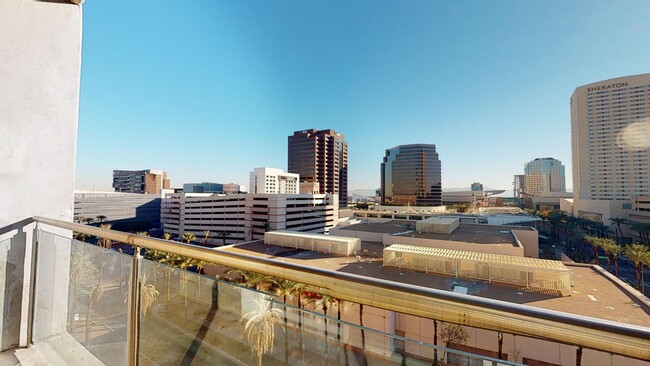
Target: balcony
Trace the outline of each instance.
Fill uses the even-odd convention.
[[[615,365],[641,364],[650,358],[650,329],[471,296],[297,264],[193,246],[106,229],[35,217],[0,229],[0,248],[4,254],[5,282],[14,286],[5,286],[2,346],[9,351],[0,354],[0,364],[31,364],[38,360],[57,365],[198,365],[206,364],[375,365],[521,365],[527,356],[498,352],[501,359],[470,352],[439,335],[436,344],[400,335],[391,324],[395,314],[406,314],[419,322],[457,323],[499,336],[502,343],[504,334],[526,341],[553,345],[552,350],[570,347],[571,365],[607,355]],[[210,276],[188,271],[144,258],[141,254],[148,249],[162,251],[184,257],[299,282],[318,290],[321,296],[305,291],[282,297]],[[85,234],[93,243],[71,239],[72,231]],[[131,254],[105,248],[117,243],[123,248],[132,247]],[[314,305],[306,306],[296,297],[312,295]]]

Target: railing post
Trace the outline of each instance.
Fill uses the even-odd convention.
[[[33,344],[33,338],[34,318],[35,310],[36,288],[36,278],[38,254],[38,249],[40,238],[40,224],[36,223],[33,230],[32,237],[31,255],[30,264],[29,294],[28,303],[27,330],[26,328],[27,340],[26,338],[27,347],[31,347]]]
[[[141,284],[140,280],[141,248],[136,246],[134,250],[131,267],[129,282],[127,311],[127,323],[126,366],[134,366],[138,365],[139,342],[140,316],[140,306]]]

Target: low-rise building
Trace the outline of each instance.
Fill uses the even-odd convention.
[[[219,183],[207,182],[203,182],[199,183],[187,183],[183,184],[183,189],[181,190],[185,193],[224,193],[224,185]]]
[[[234,183],[225,183],[227,184],[223,184],[223,192],[226,194],[236,194],[247,193],[246,187],[245,186]]]
[[[193,232],[197,237],[203,237],[205,231],[210,231],[210,236],[214,238],[226,236],[226,243],[232,243],[260,239],[264,237],[264,233],[271,230],[284,230],[317,233],[327,232],[338,219],[338,205],[337,196],[330,194],[296,194],[292,195],[282,194],[236,194],[228,195],[206,194],[184,194],[169,195],[163,200],[161,215],[165,231],[180,237],[187,232]],[[221,243],[220,239],[212,239],[216,245]]]
[[[541,193],[524,194],[524,203],[527,208],[529,208],[541,211],[546,211],[561,210],[561,199],[569,199],[573,197],[573,193],[569,192],[539,192]]]
[[[496,205],[498,201],[490,201],[490,198],[495,195],[500,194],[505,192],[505,190],[475,190],[473,189],[469,191],[442,191],[442,201],[443,205],[465,204],[476,205]]]
[[[299,194],[299,174],[291,173],[287,173],[280,169],[265,167],[255,168],[253,172],[250,172],[250,193],[273,194]]]
[[[92,218],[103,217],[102,220],[112,224],[136,224],[144,228],[160,227],[161,207],[162,198],[160,194],[140,194],[130,193],[106,192],[76,191],[74,197],[74,216],[81,220],[84,218]]]
[[[448,217],[434,217],[424,220],[392,220],[384,222],[362,223],[339,227],[329,230],[332,235],[356,237],[364,241],[382,243],[385,247],[395,244],[404,244],[428,247],[507,255],[521,257],[539,258],[538,233],[534,228],[527,226],[513,226],[464,223],[458,218]]]

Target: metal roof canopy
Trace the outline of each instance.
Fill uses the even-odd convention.
[[[565,296],[570,295],[570,270],[559,261],[494,254],[400,244],[394,244],[385,248],[383,253],[384,265],[440,273],[462,277],[519,285],[524,285],[528,288],[537,288],[558,291]]]
[[[355,253],[361,249],[361,240],[358,238],[350,237],[334,236],[322,234],[309,233],[286,231],[275,231],[271,232],[266,232],[264,236],[264,243],[278,246],[296,248],[336,254],[343,255],[350,255]]]

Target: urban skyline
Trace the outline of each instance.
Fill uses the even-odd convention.
[[[624,7],[604,2],[553,4],[524,4],[508,1],[482,8],[475,3],[444,5],[421,2],[407,6],[387,3],[369,8],[362,2],[343,4],[252,4],[196,2],[188,6],[91,2],[85,4],[84,40],[77,171],[77,189],[108,190],[112,169],[160,168],[168,171],[174,187],[183,182],[215,181],[247,183],[250,168],[268,166],[287,169],[286,134],[306,128],[331,128],[344,134],[349,144],[349,189],[379,188],[381,158],[386,147],[416,143],[434,143],[443,158],[443,187],[465,187],[477,180],[489,188],[510,189],[513,175],[521,171],[524,163],[540,156],[552,156],[564,162],[571,162],[569,100],[575,88],[595,81],[647,72],[650,50],[636,45],[650,43],[650,26],[643,17],[650,4],[641,1]],[[567,163],[567,190],[571,190],[571,166]]]

